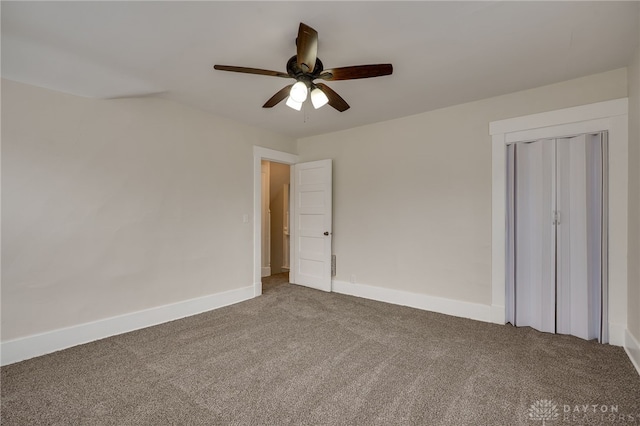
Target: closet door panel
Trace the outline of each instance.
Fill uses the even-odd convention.
[[[506,291],[505,296],[505,321],[516,326],[515,315],[515,290],[516,286],[515,267],[515,153],[517,144],[507,145],[506,153],[507,157],[506,166],[506,173],[507,177],[506,182],[506,229],[506,238],[505,287]]]
[[[555,332],[555,232],[551,213],[554,209],[554,175],[555,149],[553,140],[542,140],[534,142],[518,144],[515,153],[515,222],[514,226],[515,236],[515,281],[517,285],[515,292],[515,326],[529,326],[544,332]]]
[[[557,234],[557,332],[561,334],[571,334],[586,339],[589,335],[587,312],[589,287],[587,273],[586,181],[586,147],[584,135],[580,137],[557,139],[557,209],[558,213]]]
[[[558,274],[557,333],[569,334],[585,339],[595,339],[600,337],[600,301],[602,253],[602,148],[599,135],[582,135],[574,138],[558,139],[557,156],[558,180],[557,184],[558,204],[561,219],[558,225],[558,255],[557,262]]]
[[[586,135],[587,187],[587,246],[589,293],[589,316],[590,338],[597,338],[602,343],[608,343],[606,301],[606,295],[608,291],[607,268],[607,225],[608,220],[607,213],[607,160],[606,156],[607,148],[607,133]]]

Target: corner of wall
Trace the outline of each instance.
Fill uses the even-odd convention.
[[[628,195],[629,199],[628,208],[629,227],[628,250],[629,259],[640,259],[640,253],[640,5],[638,11],[638,37],[636,50],[628,69],[629,127],[629,150],[628,154],[629,168],[629,188]],[[627,329],[625,335],[625,349],[640,374],[640,262],[630,260],[628,270],[628,302]]]
[[[626,352],[637,371],[640,375],[640,342],[627,330],[625,337],[625,342],[624,347]]]

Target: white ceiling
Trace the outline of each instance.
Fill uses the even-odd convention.
[[[1,2],[2,74],[4,78],[87,97],[106,98],[151,95],[175,100],[231,119],[295,137],[304,137],[391,119],[627,66],[638,40],[638,2],[310,2]],[[349,81],[328,82],[352,107],[342,114],[327,106],[315,111],[309,104],[299,113],[281,104],[271,109],[260,108],[264,102],[291,81],[280,78],[212,70],[214,63],[284,71],[287,60],[295,54],[295,39],[300,21],[319,31],[319,57],[327,68],[374,63],[392,63],[395,71],[391,76]]]

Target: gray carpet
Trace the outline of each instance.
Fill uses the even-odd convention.
[[[325,293],[294,285],[279,285],[258,298],[204,314],[98,341],[1,368],[1,425],[229,425],[313,425],[481,425],[640,424],[640,377],[621,348],[584,341],[574,337],[544,334],[531,329],[489,324],[336,294]]]
[[[282,273],[275,274],[266,277],[262,277],[262,289],[263,293],[267,292],[275,288],[280,286],[289,284],[289,272],[284,272]]]

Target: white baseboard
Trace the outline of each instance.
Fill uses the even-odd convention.
[[[405,306],[460,317],[499,324],[504,324],[504,306],[491,306],[449,299],[385,288],[334,280],[332,284],[332,292],[350,295],[383,302]],[[640,375],[640,343],[625,327],[614,323],[610,323],[610,344],[623,347]]]
[[[356,284],[343,281],[334,280],[332,283],[332,291],[339,293],[415,308],[460,317],[472,319],[487,322],[492,322],[493,315],[491,306],[456,300],[443,298],[422,294],[384,288],[361,284]]]
[[[261,270],[261,277],[266,277],[271,275],[271,267],[269,266],[265,267],[262,267]]]
[[[491,322],[497,324],[503,325],[506,324],[505,306],[496,305],[492,305],[491,308]]]
[[[627,330],[625,325],[609,322],[609,344],[616,346],[625,346],[625,342]]]
[[[633,336],[629,330],[625,330],[625,343],[624,348],[631,361],[639,374],[640,374],[640,343],[637,338]]]
[[[7,341],[0,343],[0,364],[5,365],[108,337],[198,314],[250,299],[254,297],[254,286],[248,286],[243,288],[227,291],[166,305],[87,323]]]

